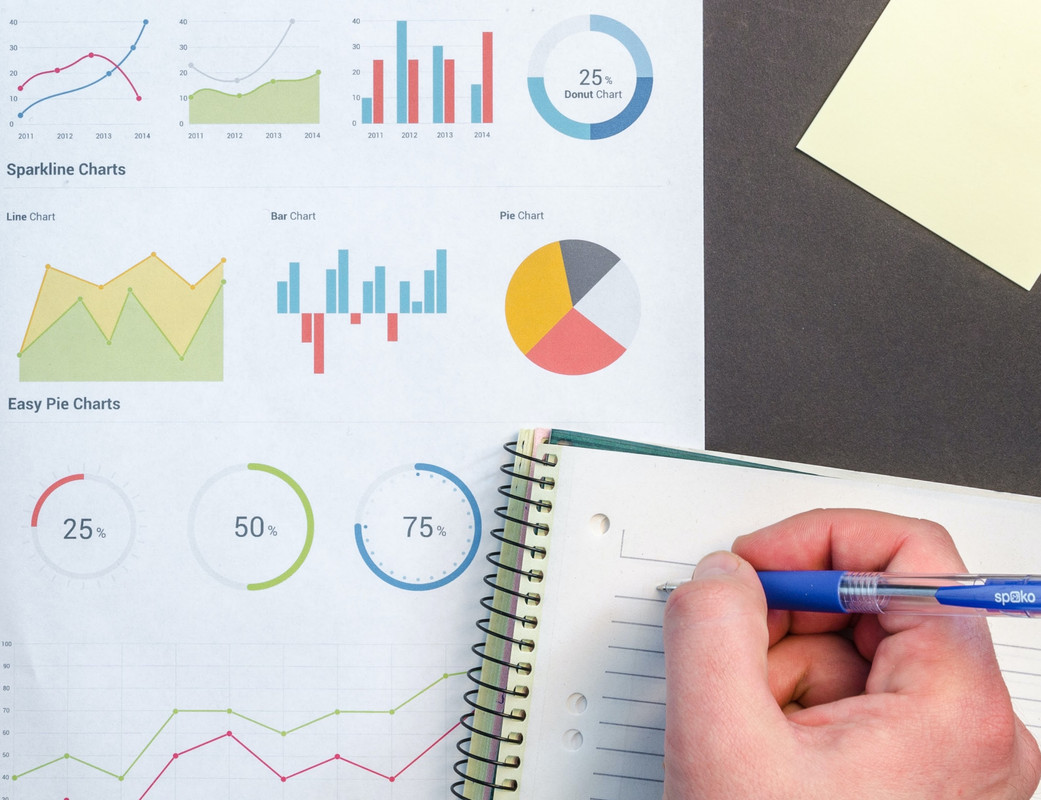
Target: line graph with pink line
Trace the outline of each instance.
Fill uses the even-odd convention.
[[[110,68],[103,68],[102,74],[92,79],[70,88],[52,92],[34,100],[17,114],[17,118],[24,118],[27,112],[34,107],[53,99],[85,90],[117,75],[122,77],[132,93],[135,101],[141,101],[142,97],[131,78],[123,69],[123,65],[135,51],[150,21],[144,19],[136,37],[123,56],[117,61],[103,54],[90,51],[67,64],[36,72],[16,87],[22,93],[30,83],[46,86],[46,79],[71,73],[74,77],[88,71],[89,67],[97,63],[108,64]]]
[[[192,796],[271,798],[407,797],[422,800],[442,798],[460,726],[463,671],[447,671],[446,661],[460,656],[453,647],[422,645],[75,645],[19,645],[35,651],[33,669],[20,668],[18,654],[5,675],[16,701],[4,722],[8,729],[4,756],[11,770],[4,793],[14,800],[159,800],[189,791]],[[156,715],[165,700],[198,701],[206,707],[176,707]],[[321,703],[338,701],[335,707],[320,708]]]

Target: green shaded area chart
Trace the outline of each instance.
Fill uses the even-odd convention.
[[[19,379],[24,382],[67,381],[222,381],[223,373],[224,316],[223,312],[224,258],[195,284],[190,284],[154,253],[104,284],[96,284],[47,265],[19,354]]]
[[[189,124],[317,124],[320,120],[320,69],[310,76],[300,79],[273,79],[246,93],[229,93],[210,88],[201,89],[188,96]]]

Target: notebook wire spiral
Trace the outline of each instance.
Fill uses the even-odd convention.
[[[467,673],[475,687],[463,696],[471,709],[460,721],[470,735],[458,742],[456,747],[465,758],[454,763],[454,772],[461,778],[450,787],[454,796],[462,800],[488,800],[518,791],[529,687],[527,679],[532,674],[541,596],[538,588],[544,577],[539,562],[545,558],[552,501],[547,495],[555,486],[555,457],[538,458],[532,455],[533,441],[524,439],[503,446],[514,459],[499,468],[511,480],[497,489],[508,503],[494,510],[503,525],[489,532],[501,548],[485,557],[496,570],[483,577],[492,594],[481,599],[481,606],[489,615],[476,623],[484,638],[470,649],[482,662]]]

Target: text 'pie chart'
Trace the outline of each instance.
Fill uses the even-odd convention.
[[[610,250],[593,242],[572,239],[550,243],[531,253],[516,270],[507,289],[505,307],[507,324],[514,342],[530,361],[548,371],[565,375],[583,375],[598,371],[615,362],[631,345],[639,325],[640,313],[639,291],[629,268]]]

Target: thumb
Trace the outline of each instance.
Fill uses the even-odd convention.
[[[758,577],[750,564],[734,554],[722,551],[708,555],[699,562],[691,582],[682,585],[671,594],[665,608],[664,633],[667,699],[666,750],[667,785],[697,785],[711,775],[710,765],[722,763],[757,763],[770,748],[762,743],[773,738],[775,744],[784,718],[769,688],[767,668],[768,633],[766,603]]]

